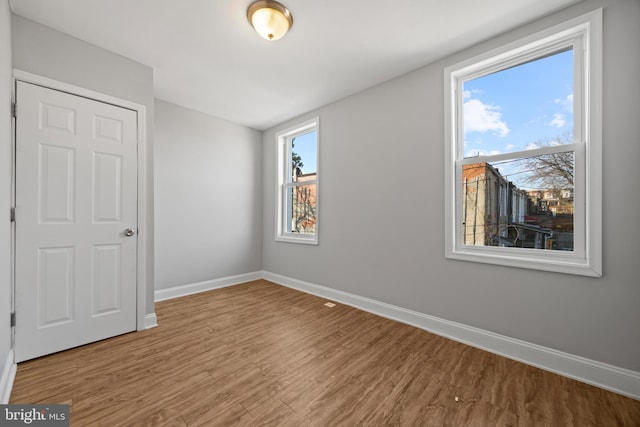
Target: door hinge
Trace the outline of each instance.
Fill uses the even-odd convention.
[[[14,312],[12,312],[10,316],[10,326],[12,327],[16,326],[16,313]]]
[[[17,118],[17,105],[16,103],[12,103],[11,108],[12,117]]]
[[[10,211],[10,220],[11,222],[15,222],[16,220],[16,209],[14,206]]]

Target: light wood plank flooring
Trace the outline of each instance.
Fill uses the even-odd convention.
[[[640,402],[581,383],[340,304],[333,308],[324,307],[325,300],[261,280],[156,304],[159,328],[129,334],[19,364],[11,399],[11,403],[67,403],[71,405],[71,426],[213,426],[217,425],[328,426],[640,426]]]

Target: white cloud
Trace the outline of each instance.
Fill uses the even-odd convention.
[[[569,112],[569,113],[573,114],[573,94],[569,94],[566,98],[562,99],[557,99],[556,98],[555,103],[563,107],[565,111]]]
[[[559,137],[554,138],[556,139],[544,140],[542,140],[531,142],[526,145],[525,150],[531,150],[541,148],[545,146],[558,146],[563,144],[563,140]]]
[[[475,95],[480,95],[485,92],[484,91],[480,89],[473,89],[469,90],[465,90],[463,93],[463,98],[464,100],[471,99],[472,96]]]
[[[549,145],[552,146],[557,146],[562,145],[562,141],[558,138],[557,138],[548,142]]]
[[[557,114],[553,114],[553,119],[547,124],[550,126],[554,126],[558,128],[562,128],[565,124],[566,123],[564,114],[560,113],[555,113]]]
[[[502,119],[499,107],[492,105],[483,103],[477,99],[470,99],[463,104],[464,124],[465,132],[479,132],[483,133],[488,131],[492,131],[503,137],[509,133],[509,129],[507,125]]]

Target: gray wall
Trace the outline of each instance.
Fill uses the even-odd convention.
[[[262,195],[261,191],[262,169],[262,133],[258,131],[156,99],[155,108],[155,133],[156,289],[162,289],[262,270]]]
[[[640,211],[640,198],[633,192],[640,180],[640,119],[640,93],[637,72],[640,67],[640,51],[636,46],[640,36],[640,3],[636,0],[588,0],[423,68],[317,110],[264,132],[263,267],[271,272],[381,301],[631,370],[640,371],[640,290],[638,274],[640,231],[637,218]],[[603,278],[592,278],[444,259],[444,106],[444,67],[604,5],[604,111]],[[320,230],[318,246],[274,242],[275,132],[314,115],[320,115]]]
[[[11,129],[11,123],[10,102],[12,94],[11,86],[12,82],[11,36],[10,13],[8,0],[0,0],[0,150],[0,320],[0,377],[1,375],[11,348],[11,330],[7,321],[11,310],[11,294],[12,290],[10,270],[10,225],[9,214],[11,202],[11,144],[12,140]],[[4,391],[0,389],[0,394]]]
[[[149,67],[42,25],[13,14],[12,18],[13,67],[17,69],[46,77],[144,105],[146,109],[147,121],[147,209],[148,213],[147,224],[149,231],[153,229],[153,70]],[[154,248],[153,233],[149,232],[146,237],[147,251],[147,262],[146,271],[147,277],[146,314],[154,313],[154,288]]]

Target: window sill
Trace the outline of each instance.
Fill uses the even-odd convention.
[[[292,234],[285,234],[276,236],[275,240],[281,242],[294,243],[301,244],[314,245],[318,245],[317,235],[305,235],[290,233]]]
[[[507,248],[492,247],[490,248],[485,247],[479,248],[465,246],[460,249],[456,249],[452,250],[446,254],[447,258],[452,259],[498,265],[552,272],[580,275],[592,277],[602,277],[601,267],[595,265],[587,259],[576,257],[573,252],[568,252],[564,253],[560,251],[547,252],[541,253],[537,250],[519,249],[517,253]]]

